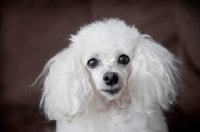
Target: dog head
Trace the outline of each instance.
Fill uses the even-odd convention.
[[[177,82],[179,79],[179,73],[177,67],[177,62],[178,62],[172,54],[164,48],[152,40],[149,36],[141,34],[138,31],[134,26],[127,26],[123,21],[116,19],[107,19],[109,20],[99,21],[82,27],[78,33],[70,38],[71,42],[70,46],[59,53],[49,60],[39,78],[44,77],[44,90],[41,101],[41,106],[43,107],[46,114],[50,119],[60,120],[62,118],[71,117],[81,113],[86,112],[95,96],[102,97],[110,101],[119,99],[123,96],[131,100],[131,107],[142,112],[149,112],[161,108],[166,110],[169,108],[169,104],[173,103],[177,94]]]

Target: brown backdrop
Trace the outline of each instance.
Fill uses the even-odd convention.
[[[41,71],[47,60],[63,48],[67,46],[69,41],[64,40],[75,32],[83,25],[94,20],[100,20],[103,18],[117,17],[124,20],[129,24],[138,27],[141,32],[149,34],[157,41],[167,48],[181,59],[182,63],[181,70],[185,89],[180,91],[179,102],[172,111],[166,113],[170,131],[173,132],[191,132],[200,131],[200,42],[200,4],[199,0],[126,0],[19,0],[15,1],[9,0],[3,0],[1,4],[1,33],[0,40],[1,44],[0,51],[0,124],[0,131],[5,132],[9,132],[13,131],[18,132],[50,132],[54,130],[55,122],[47,122],[38,107],[41,91],[37,89],[31,89],[30,86]]]

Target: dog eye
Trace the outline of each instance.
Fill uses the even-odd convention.
[[[98,64],[98,60],[94,58],[90,59],[87,63],[87,66],[91,68],[95,68]]]
[[[121,64],[125,65],[129,63],[130,60],[128,56],[123,54],[120,56],[119,57],[118,63]]]

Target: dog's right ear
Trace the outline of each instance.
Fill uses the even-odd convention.
[[[70,46],[70,47],[65,49],[56,55],[51,59],[48,62],[44,68],[44,69],[40,75],[37,80],[43,78],[44,85],[43,92],[41,100],[40,105],[43,108],[46,115],[50,120],[55,120],[60,121],[65,120],[69,120],[74,116],[79,113],[83,113],[87,111],[88,102],[89,103],[93,92],[89,82],[89,76],[86,69],[85,68],[82,64],[77,52],[74,47]]]

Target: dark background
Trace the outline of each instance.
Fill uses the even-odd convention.
[[[41,94],[41,90],[37,88],[33,89],[29,87],[34,81],[41,71],[46,62],[55,54],[68,45],[69,41],[64,40],[73,34],[83,25],[94,20],[100,20],[104,18],[117,17],[126,21],[130,25],[134,25],[143,33],[150,34],[155,40],[159,42],[177,56],[179,57],[183,64],[180,67],[185,88],[181,90],[178,98],[179,102],[175,105],[171,111],[166,113],[167,119],[169,126],[170,132],[200,132],[200,41],[200,4],[199,0],[5,0],[1,1],[0,24],[1,28],[0,43],[0,132],[52,132],[55,128],[55,122],[51,122],[47,121],[38,107]]]

